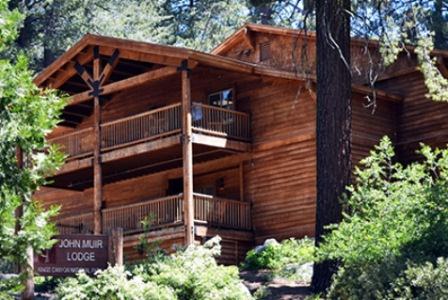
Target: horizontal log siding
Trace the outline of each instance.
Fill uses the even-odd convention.
[[[359,161],[369,155],[369,153],[379,142],[382,137],[386,135],[390,137],[394,142],[396,139],[396,129],[398,104],[387,101],[376,99],[376,108],[366,106],[363,96],[359,95],[353,95],[352,108],[352,163],[353,167],[358,165]]]
[[[88,199],[92,199],[88,192],[66,190],[47,187],[42,187],[35,193],[33,198],[41,203],[46,208],[53,206],[60,206],[60,210],[59,217],[73,216],[71,215],[76,214],[91,212],[93,208],[93,201],[89,201]]]
[[[254,245],[250,242],[234,240],[226,238],[223,238],[221,242],[221,255],[217,259],[218,263],[226,265],[237,265],[244,261],[246,254]]]
[[[242,109],[251,112],[251,122],[253,145],[252,159],[244,164],[245,180],[245,198],[252,200],[252,222],[257,244],[267,238],[273,237],[279,239],[314,234],[316,169],[315,150],[315,102],[310,94],[301,88],[297,82],[271,80],[260,83],[258,87],[247,89],[241,88],[239,96],[251,99],[242,105],[248,106]]]
[[[245,163],[245,197],[253,202],[252,214],[253,226],[257,243],[271,237],[279,239],[314,234],[316,185],[315,97],[297,83],[284,80],[266,81],[251,89],[241,88],[239,96],[251,99],[242,105],[242,111],[251,111],[251,122],[253,146],[252,159]],[[394,140],[397,108],[396,104],[377,99],[378,106],[374,112],[365,106],[361,95],[353,95],[353,126],[352,153],[353,165],[357,164],[359,160],[368,155],[373,146],[377,144],[383,135],[388,135]]]
[[[403,95],[404,99],[401,105],[400,112],[400,116],[398,120],[398,133],[397,140],[398,144],[397,151],[400,160],[405,163],[422,158],[414,152],[421,147],[418,146],[420,142],[436,147],[445,147],[448,142],[448,104],[442,103],[434,102],[426,97],[427,89],[424,83],[423,77],[420,72],[416,72],[400,78],[391,79],[381,83],[379,87]]]
[[[151,253],[140,252],[138,247],[140,240],[138,236],[135,236],[135,238],[124,241],[123,250],[124,248],[124,261],[127,263],[131,263],[136,262],[143,259],[147,259]],[[170,235],[165,236],[161,234],[160,240],[156,241],[150,240],[149,243],[155,245],[161,249],[168,253],[173,253],[176,248],[180,248],[184,245],[184,241],[183,237],[170,237]]]

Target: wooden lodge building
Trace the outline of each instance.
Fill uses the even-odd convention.
[[[221,262],[232,263],[240,261],[250,247],[269,238],[280,239],[313,235],[315,223],[316,175],[316,103],[314,74],[315,60],[315,34],[261,25],[248,24],[236,32],[209,54],[187,49],[88,34],[38,75],[34,81],[40,86],[56,88],[70,95],[69,105],[63,111],[61,124],[47,137],[51,143],[59,144],[67,155],[67,161],[53,178],[51,185],[41,189],[34,197],[46,205],[62,205],[57,221],[61,233],[109,233],[112,228],[123,227],[125,260],[140,258],[135,246],[142,234],[169,251],[176,245],[200,242],[218,234],[223,238]],[[370,65],[365,51],[370,50],[373,63],[378,57],[377,44],[360,40],[352,40],[353,92],[352,157],[354,165],[367,154],[383,135],[389,135],[397,146],[399,159],[405,162],[415,159],[415,150],[420,141],[435,146],[444,146],[448,141],[448,104],[432,102],[425,97],[426,91],[422,74],[417,69],[415,56],[412,52],[402,54],[396,63],[381,72],[374,91],[369,88],[365,79]],[[448,78],[448,52],[434,51],[440,70]],[[366,97],[376,93],[375,109],[367,104]],[[145,234],[142,222],[148,215],[152,225]]]

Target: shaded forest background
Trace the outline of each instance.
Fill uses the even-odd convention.
[[[314,0],[308,0],[125,0],[10,0],[9,9],[19,9],[25,16],[15,47],[11,47],[11,51],[18,52],[23,51],[30,59],[31,66],[34,71],[39,71],[46,67],[69,47],[87,33],[91,33],[186,47],[204,51],[209,51],[246,22],[250,22],[313,30],[315,25]],[[427,11],[423,20],[424,28],[430,28],[435,34],[434,40],[437,48],[448,48],[448,0],[440,0],[426,1],[422,0],[372,1],[352,1],[352,35],[369,38],[384,36],[384,19],[374,16],[379,12],[378,7],[382,7],[381,13],[400,23],[406,22],[406,15],[412,14],[412,7],[418,7]],[[11,58],[18,53],[7,53]]]

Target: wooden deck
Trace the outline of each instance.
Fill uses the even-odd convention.
[[[183,194],[165,197],[116,207],[102,209],[102,232],[107,233],[114,228],[122,227],[126,236],[143,232],[145,229],[142,222],[146,219],[150,220],[150,230],[170,227],[183,224],[183,216],[182,212],[183,202]],[[241,201],[221,198],[202,194],[195,193],[193,196],[194,200],[194,215],[195,223],[209,227],[249,231],[251,230],[251,224],[250,203]],[[74,216],[64,217],[60,217],[56,220],[59,231],[63,234],[74,233],[89,233],[93,232],[93,213],[87,213]]]
[[[162,139],[178,135],[180,137],[182,129],[181,114],[181,104],[178,103],[155,109],[125,118],[119,119],[101,124],[101,150],[103,154],[126,148],[140,144],[158,141],[157,146],[163,147]],[[192,141],[201,144],[223,148],[234,148],[238,150],[247,151],[247,144],[250,140],[250,120],[248,114],[233,110],[216,107],[200,103],[193,103],[193,113],[192,128],[196,138]],[[62,151],[66,153],[68,162],[92,156],[94,148],[94,127],[76,131],[50,139],[50,143],[60,145]],[[117,156],[123,159],[123,153]],[[117,155],[109,154],[112,158]],[[180,138],[177,142],[180,144]]]

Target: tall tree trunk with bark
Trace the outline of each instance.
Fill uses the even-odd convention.
[[[350,183],[351,167],[351,83],[350,60],[350,17],[348,13],[350,9],[350,0],[316,0],[317,46],[317,178],[317,193],[316,226],[315,232],[317,246],[321,241],[327,225],[340,222],[341,218],[341,210],[340,197],[345,191],[345,187]],[[336,263],[331,261],[315,264],[312,282],[313,289],[317,292],[323,292],[329,287],[332,276],[336,270]]]

